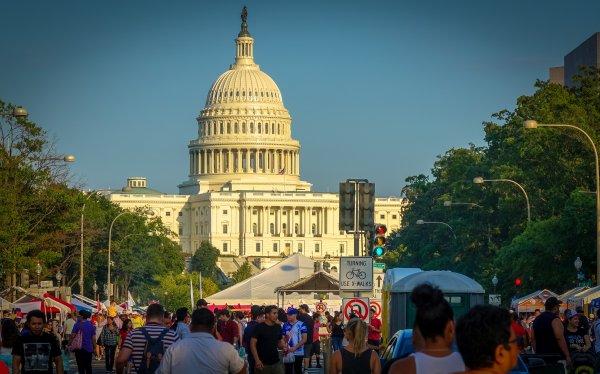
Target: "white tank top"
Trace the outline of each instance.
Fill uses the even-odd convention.
[[[458,352],[454,352],[447,356],[439,357],[430,356],[420,352],[416,352],[411,355],[415,359],[416,374],[447,374],[461,372],[465,371],[465,366],[462,357]]]

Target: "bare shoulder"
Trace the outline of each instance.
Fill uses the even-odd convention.
[[[416,369],[414,357],[410,356],[403,359],[398,360],[391,365],[389,371],[390,374],[411,374],[416,372]]]

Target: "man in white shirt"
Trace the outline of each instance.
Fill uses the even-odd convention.
[[[157,374],[204,373],[242,374],[247,372],[247,363],[240,357],[238,352],[231,344],[216,340],[213,335],[216,320],[214,315],[209,309],[201,308],[194,311],[192,315],[191,326],[191,333],[184,339],[171,346],[166,352],[161,361]]]
[[[73,328],[77,321],[77,318],[76,313],[69,313],[68,315],[67,313],[67,318],[63,325],[63,336],[66,338],[70,337],[70,336],[72,332]]]

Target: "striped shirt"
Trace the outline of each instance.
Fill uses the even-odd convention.
[[[136,328],[129,333],[123,344],[123,348],[128,348],[132,350],[131,357],[134,365],[132,373],[137,373],[137,368],[139,368],[142,361],[142,357],[146,346],[146,340],[141,328]],[[172,344],[179,341],[179,337],[174,331],[167,328],[160,324],[151,322],[142,327],[147,330],[148,334],[153,338],[157,338],[165,328],[169,331],[166,334],[163,339],[164,352]]]

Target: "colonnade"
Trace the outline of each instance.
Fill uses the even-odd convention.
[[[270,149],[248,148],[230,148],[228,149],[216,148],[214,149],[192,149],[190,152],[190,168],[189,172],[190,176],[197,175],[231,173],[262,173],[295,175],[299,175],[299,150],[293,150]]]

